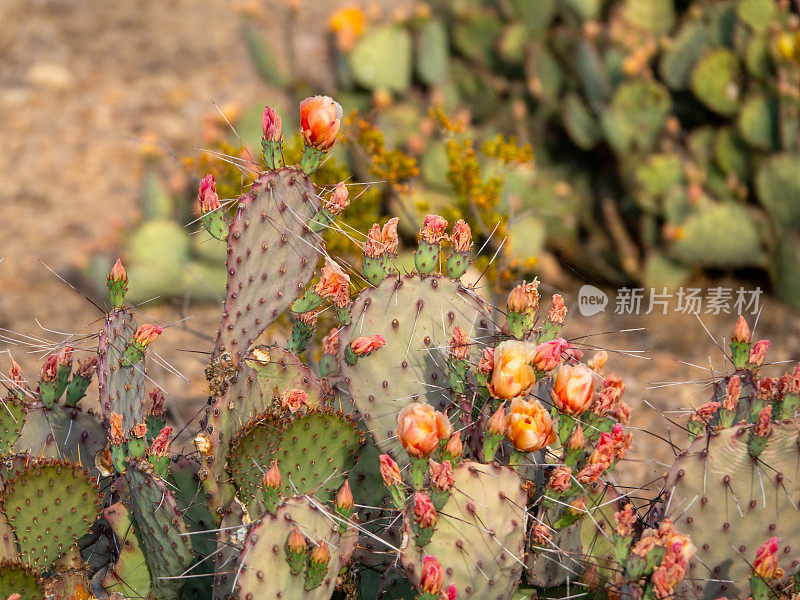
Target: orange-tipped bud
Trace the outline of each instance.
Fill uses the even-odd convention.
[[[198,203],[200,214],[204,215],[217,210],[221,207],[215,186],[215,177],[211,174],[207,174],[201,181],[199,186]]]
[[[294,553],[304,553],[307,547],[307,543],[305,538],[297,527],[295,525],[287,540],[287,548]]]
[[[444,448],[444,453],[449,456],[456,458],[461,456],[463,452],[463,446],[461,438],[461,431],[455,433],[449,438],[447,443]]]
[[[282,477],[276,461],[273,461],[271,468],[262,476],[262,484],[266,487],[276,489],[282,487]]]
[[[280,116],[271,107],[266,106],[262,115],[262,134],[264,139],[270,141],[279,141],[282,136],[282,124]]]
[[[350,348],[356,356],[363,356],[368,355],[385,345],[386,341],[382,335],[374,335],[372,336],[358,337],[350,343]]]
[[[142,347],[146,347],[156,339],[164,331],[161,327],[151,324],[140,325],[134,336],[134,341]]]
[[[467,252],[473,247],[470,227],[464,220],[460,219],[453,225],[451,240],[453,248],[456,252]]]
[[[349,196],[349,192],[344,182],[339,182],[330,196],[330,198],[325,200],[324,207],[331,215],[338,215],[350,204]]]
[[[466,360],[469,358],[470,346],[469,340],[464,332],[460,327],[456,326],[449,344],[450,354],[457,360]]]
[[[567,314],[567,309],[562,297],[558,294],[554,294],[552,297],[552,306],[548,318],[548,320],[557,325],[563,325]]]
[[[428,495],[422,492],[416,492],[414,499],[414,512],[416,523],[422,528],[427,528],[435,526],[437,522],[437,514],[433,505]]]
[[[501,436],[505,435],[507,428],[507,420],[505,410],[505,402],[502,402],[495,412],[493,413],[488,422],[487,431],[494,435],[499,435]]]
[[[425,556],[423,559],[423,565],[419,587],[422,592],[435,595],[439,593],[442,589],[443,581],[443,570],[437,559],[432,556]]]
[[[301,123],[302,135],[306,145],[321,151],[326,151],[334,145],[340,129],[343,112],[341,105],[328,96],[316,96],[307,98],[300,103]]]
[[[573,431],[567,443],[567,448],[574,450],[579,450],[585,447],[585,437],[583,428],[579,423]]]
[[[556,368],[560,362],[564,351],[569,348],[569,344],[564,338],[557,338],[541,344],[536,347],[533,358],[533,366],[538,370],[542,372],[549,372]]]
[[[403,486],[403,483],[400,471],[399,466],[387,453],[380,456],[380,470],[385,486],[399,485]]]
[[[335,506],[340,509],[352,511],[354,507],[354,500],[349,483],[349,480],[345,480],[345,482],[339,490],[335,498]]]
[[[120,259],[118,258],[111,270],[108,279],[113,282],[127,282],[128,280],[127,273]]]
[[[310,562],[318,564],[327,564],[330,560],[331,556],[327,542],[322,538],[312,551],[309,558]]]
[[[732,340],[735,342],[746,343],[750,343],[751,339],[751,333],[748,324],[741,314],[739,315],[735,326]]]
[[[554,383],[554,388],[551,395],[554,404],[561,412],[573,416],[578,416],[584,413],[592,403],[594,390],[593,372],[583,365],[570,366],[565,364],[560,367]]]
[[[773,537],[758,548],[753,566],[753,572],[757,575],[768,581],[774,577],[778,566],[778,554],[780,539],[776,537]]]
[[[321,277],[314,287],[314,291],[322,298],[331,299],[336,306],[343,308],[347,306],[350,302],[349,286],[350,282],[350,278],[337,263],[326,258],[325,266],[322,269]]]
[[[752,345],[748,359],[748,363],[755,366],[762,366],[766,353],[769,348],[770,344],[769,340],[761,340]]]
[[[169,436],[171,435],[173,428],[167,425],[168,426],[163,427],[151,444],[150,454],[157,456],[165,456],[166,454],[169,443]]]
[[[447,222],[442,216],[429,214],[426,216],[420,233],[422,240],[430,244],[436,244],[446,237],[445,232],[447,226]]]
[[[454,474],[450,460],[445,460],[441,463],[438,463],[432,459],[429,459],[429,472],[432,485],[439,490],[448,491],[451,489],[454,484]]]
[[[539,281],[535,279],[530,283],[524,282],[513,288],[509,294],[507,301],[507,306],[510,311],[517,313],[534,312],[538,309],[539,297],[538,289]]]

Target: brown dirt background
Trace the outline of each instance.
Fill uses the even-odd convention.
[[[169,157],[186,156],[202,144],[203,120],[216,104],[271,102],[280,94],[258,79],[243,43],[240,18],[231,3],[220,0],[119,0],[114,2],[61,0],[6,0],[0,4],[0,260],[0,371],[8,370],[8,348],[30,378],[36,379],[41,348],[76,330],[96,331],[101,313],[48,270],[66,274],[86,263],[92,250],[112,245],[124,228],[139,218],[143,139],[154,136]],[[613,352],[608,370],[624,376],[634,425],[645,430],[635,435],[634,448],[617,475],[622,483],[641,485],[665,471],[672,455],[671,447],[654,436],[672,437],[677,445],[686,446],[686,440],[660,411],[683,425],[686,416],[670,412],[701,404],[708,398],[708,380],[723,367],[723,356],[695,316],[678,314],[625,317],[607,313],[586,318],[573,310],[564,334],[570,338],[594,334],[581,342],[615,351],[639,350],[641,358]],[[189,421],[205,404],[203,368],[211,342],[175,326],[158,343],[158,353],[186,377],[188,382],[151,363],[148,375],[167,390],[178,421]],[[336,0],[297,2],[300,28],[294,46],[305,76],[322,91],[328,91],[325,27],[330,13],[343,2]],[[800,327],[795,314],[768,298],[755,335],[773,340],[769,361],[785,361],[800,356]],[[213,336],[219,306],[190,306],[188,328]],[[183,316],[182,306],[146,306],[140,307],[139,320],[170,324]],[[732,331],[734,315],[702,315],[703,321],[719,343]],[[277,0],[264,4],[271,33],[282,36],[286,4]],[[573,307],[580,282],[569,278],[562,267],[554,279]],[[738,287],[741,281],[702,281],[698,284]],[[789,365],[768,366],[769,375],[780,375]],[[654,382],[692,382],[679,385],[653,388]],[[176,159],[166,159],[165,168],[181,168]],[[11,343],[10,339],[29,341],[32,347]]]

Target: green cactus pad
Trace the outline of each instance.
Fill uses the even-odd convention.
[[[323,502],[332,499],[343,480],[341,476],[352,468],[358,459],[360,440],[355,426],[345,417],[339,413],[327,410],[315,410],[303,415],[280,419],[266,414],[253,420],[233,441],[229,458],[229,468],[242,500],[250,511],[254,511],[260,497],[261,479],[273,461],[277,460],[282,479],[284,496],[311,494]]]
[[[237,573],[236,563],[241,554],[250,526],[244,524],[245,520],[249,521],[245,515],[244,507],[238,500],[234,500],[229,506],[221,520],[215,559],[215,572],[212,589],[212,600],[230,600],[232,587]]]
[[[292,166],[264,174],[240,201],[238,210],[230,228],[227,265],[229,275],[223,315],[217,340],[215,355],[228,353],[236,363],[258,337],[301,293],[313,276],[320,254],[321,237],[313,234],[306,225],[320,207],[315,189],[307,177]]]
[[[709,52],[695,65],[691,77],[691,88],[696,97],[710,109],[724,116],[731,116],[737,113],[739,109],[741,98],[740,66],[738,57],[732,50],[721,48]]]
[[[104,589],[108,592],[117,592],[128,598],[148,598],[151,588],[151,577],[143,551],[132,527],[132,519],[128,511],[122,503],[117,503],[103,510],[103,516],[114,532],[119,550],[118,557],[116,563],[110,566],[108,572],[101,582]]]
[[[353,323],[338,332],[342,348],[346,348],[356,337],[377,334],[385,337],[386,345],[372,355],[361,358],[354,366],[341,359],[343,375],[358,409],[381,450],[385,452],[397,450],[395,431],[397,414],[403,407],[415,401],[426,402],[438,409],[444,409],[449,405],[448,371],[446,360],[447,346],[455,327],[459,326],[470,338],[485,340],[486,330],[493,329],[493,323],[485,304],[476,294],[456,281],[436,276],[424,278],[412,276],[387,277],[379,286],[363,290],[354,303],[351,311]],[[476,362],[481,348],[476,343],[471,349]]]
[[[626,21],[634,26],[648,31],[657,36],[667,33],[671,29],[675,19],[674,0],[625,0],[622,13]]]
[[[332,595],[342,563],[341,547],[345,544],[340,543],[339,524],[320,504],[307,497],[287,499],[278,509],[276,515],[266,514],[252,526],[237,566],[238,578],[234,592],[241,599],[257,598],[267,600],[328,600]],[[305,591],[303,574],[293,575],[286,560],[286,541],[295,525],[306,538],[309,552],[316,543],[324,539],[327,543],[331,557],[321,584],[313,589]]]
[[[201,465],[195,460],[181,456],[170,462],[168,482],[189,531],[193,533],[191,537],[192,545],[196,555],[203,557],[213,553],[216,548],[216,538],[213,529],[213,520],[207,508],[203,502],[203,493],[198,474]],[[208,564],[209,568],[213,569],[213,564]],[[201,535],[196,532],[209,532]],[[193,573],[199,572],[195,569]]]
[[[20,594],[22,600],[43,600],[44,596],[44,592],[42,582],[35,572],[35,571],[23,563],[2,560],[0,563],[0,596],[7,598],[12,594],[16,593]]]
[[[775,424],[765,448],[756,461],[749,454],[747,426],[725,429],[716,434],[697,438],[687,450],[678,457],[667,475],[665,486],[667,516],[674,520],[676,529],[689,535],[697,549],[697,555],[690,561],[685,583],[693,595],[738,597],[748,595],[752,561],[760,545],[774,536],[780,538],[780,565],[791,574],[797,566],[789,560],[800,546],[800,516],[797,511],[800,500],[800,483],[797,479],[797,465],[800,458],[800,433],[794,423]]]
[[[538,587],[556,587],[563,584],[569,579],[574,579],[583,572],[585,566],[584,561],[580,558],[583,554],[581,539],[581,530],[584,519],[580,522],[559,530],[550,530],[552,538],[551,545],[542,550],[531,549],[526,558],[526,581]],[[547,523],[552,527],[553,523]]]
[[[427,21],[421,25],[418,37],[416,41],[415,64],[416,72],[422,82],[432,86],[440,84],[447,79],[449,58],[447,29],[441,20],[433,18]]]
[[[173,600],[178,597],[186,581],[180,578],[168,579],[182,575],[191,565],[193,560],[192,548],[187,529],[173,494],[165,482],[139,470],[136,466],[129,466],[126,476],[130,490],[130,503],[136,526],[136,533],[141,543],[153,580],[154,597],[166,600]]]
[[[27,410],[23,403],[13,398],[8,398],[1,401],[0,412],[0,455],[4,455],[13,450],[14,446],[21,434],[24,424]]]
[[[53,459],[32,460],[21,469],[15,471],[8,481],[0,499],[0,504],[17,536],[22,560],[40,569],[46,569],[61,555],[68,551],[79,538],[87,533],[100,512],[101,494],[89,473],[70,461]]]
[[[106,446],[106,434],[100,419],[91,409],[85,411],[78,407],[69,407],[57,404],[51,410],[40,407],[29,408],[25,420],[21,435],[15,444],[14,451],[38,457],[68,459],[83,466],[95,477],[98,473],[95,463],[95,456]]]
[[[646,150],[652,148],[657,140],[671,109],[671,100],[668,90],[656,81],[634,80],[621,85],[614,94],[609,109],[602,113],[602,123],[606,138],[617,154],[623,155],[633,148]]]
[[[579,95],[574,93],[568,95],[564,98],[562,112],[562,121],[567,132],[574,143],[580,148],[584,150],[590,150],[597,144],[601,136],[601,132],[596,119]]]
[[[409,508],[404,517],[405,534],[400,556],[408,580],[415,584],[419,581],[424,556],[431,555],[437,558],[445,573],[444,585],[456,584],[459,600],[498,600],[512,597],[524,569],[524,548],[527,516],[526,511],[527,496],[521,480],[513,469],[492,464],[484,464],[465,461],[454,469],[455,478],[454,491],[439,514],[435,532],[430,542],[422,549],[415,545],[412,530],[414,520],[413,507]]]
[[[754,95],[747,98],[742,105],[737,120],[738,129],[745,141],[756,149],[772,151],[779,149],[780,141],[778,107],[774,101],[762,95]]]
[[[122,367],[123,356],[137,329],[137,325],[132,312],[128,308],[114,311],[106,316],[98,344],[98,360],[97,373],[101,408],[104,418],[108,419],[111,413],[119,413],[122,417],[122,427],[126,435],[134,425],[144,422],[143,405],[146,396],[144,362],[140,362],[135,365]]]
[[[672,40],[669,46],[662,56],[659,66],[660,74],[669,87],[674,90],[684,90],[689,88],[692,70],[707,48],[710,36],[706,27],[700,23],[692,21],[682,27]]]
[[[759,199],[770,215],[773,223],[779,231],[789,227],[800,228],[800,176],[800,154],[778,154],[770,157],[761,164],[756,176],[756,186]]]
[[[349,63],[356,81],[367,89],[383,89],[395,92],[404,92],[410,84],[412,60],[412,44],[410,33],[400,26],[391,26],[372,28],[357,42],[350,55]]]

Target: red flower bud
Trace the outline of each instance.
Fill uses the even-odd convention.
[[[380,335],[372,335],[374,336],[359,337],[352,341],[349,347],[356,356],[363,356],[368,355],[385,345],[386,341],[384,337]]]
[[[416,492],[414,500],[414,512],[416,523],[422,528],[426,528],[435,526],[437,521],[437,515],[434,507],[428,495],[422,492]]]
[[[380,456],[380,470],[385,486],[402,485],[403,483],[400,471],[399,466],[387,453]]]
[[[428,594],[437,594],[441,591],[443,582],[443,569],[435,557],[426,555],[423,559],[423,564],[419,587],[424,592]]]
[[[199,186],[198,203],[200,213],[204,215],[219,209],[221,206],[215,187],[215,180],[213,174],[207,174],[201,181]]]
[[[757,551],[755,560],[753,564],[753,572],[757,575],[768,581],[773,578],[778,568],[778,552],[780,539],[776,537],[772,538],[760,546]]]
[[[262,128],[263,138],[269,141],[280,141],[282,134],[282,125],[280,116],[271,107],[266,106],[262,115]]]

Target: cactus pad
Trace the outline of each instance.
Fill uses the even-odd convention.
[[[405,541],[400,557],[408,579],[413,583],[418,583],[425,554],[435,556],[445,572],[445,587],[452,583],[456,585],[459,600],[496,600],[512,598],[523,570],[527,496],[521,480],[511,468],[465,461],[456,468],[454,490],[439,514],[435,532],[430,542],[423,549],[415,545],[411,525],[414,521],[413,507],[409,508],[405,518]]]
[[[304,415],[283,420],[267,415],[255,419],[233,442],[229,462],[230,471],[239,491],[239,497],[251,511],[260,493],[262,476],[270,467],[273,460],[277,460],[282,479],[284,496],[300,495],[313,493],[319,500],[326,501],[332,498],[342,483],[341,475],[349,471],[356,463],[360,446],[359,435],[354,425],[340,413],[323,410],[315,410]]]
[[[747,596],[749,588],[750,563],[759,546],[774,535],[780,538],[781,565],[789,575],[797,569],[796,549],[800,547],[800,519],[797,512],[800,499],[800,483],[797,479],[797,466],[800,455],[800,433],[794,423],[775,424],[765,448],[756,460],[748,452],[748,432],[745,426],[722,430],[718,433],[697,438],[687,450],[678,457],[669,472],[665,483],[667,515],[675,521],[676,528],[690,536],[698,552],[689,563],[686,579],[691,597]]]
[[[320,254],[321,237],[313,234],[307,226],[308,221],[316,214],[319,205],[313,184],[297,168],[287,167],[263,175],[240,201],[238,210],[230,228],[228,240],[228,280],[225,304],[217,340],[215,355],[228,353],[236,363],[258,337],[302,292],[313,276]]]
[[[493,322],[483,301],[457,281],[435,276],[423,278],[412,275],[386,278],[377,287],[363,290],[351,308],[352,324],[339,332],[342,349],[346,348],[355,337],[378,334],[385,338],[387,344],[372,355],[361,358],[355,365],[348,365],[342,358],[343,375],[358,409],[382,452],[393,451],[397,413],[406,405],[415,401],[426,402],[438,409],[445,409],[449,403],[448,370],[446,363],[447,347],[455,327],[459,326],[470,339],[485,339],[485,330],[493,328]],[[475,361],[480,350],[476,344],[471,348]]]
[[[144,422],[143,411],[143,404],[145,397],[145,375],[143,362],[130,366],[123,367],[121,363],[125,351],[136,332],[137,326],[132,312],[122,308],[107,315],[98,343],[98,361],[97,372],[102,414],[107,419],[113,411],[122,415],[122,427],[126,433],[135,425]]]
[[[20,600],[41,600],[45,597],[41,581],[37,576],[34,571],[24,564],[10,561],[0,561],[0,596],[7,598],[12,594],[17,593],[21,596]]]
[[[101,496],[99,489],[86,471],[69,461],[52,459],[33,460],[25,467],[15,472],[7,482],[0,501],[19,542],[22,560],[38,568],[47,568],[61,555],[68,551],[79,538],[87,533],[100,512]]]
[[[0,454],[4,455],[12,450],[22,431],[26,413],[26,409],[20,401],[12,398],[8,398],[4,400],[0,400],[1,405],[0,408]]]
[[[109,592],[117,592],[129,598],[148,598],[151,587],[151,578],[144,554],[134,531],[130,514],[122,503],[117,503],[104,510],[103,517],[113,529],[119,550],[118,557],[116,563],[110,567],[106,575],[101,582],[105,590]]]
[[[289,600],[327,600],[332,595],[341,566],[339,523],[317,503],[306,497],[287,499],[277,510],[276,515],[267,514],[252,526],[238,565],[238,579],[235,591],[240,599]],[[285,546],[289,535],[295,527],[305,536],[309,552],[321,540],[326,540],[331,557],[321,584],[317,587],[308,591],[304,589],[303,574],[293,575],[287,562]]]

